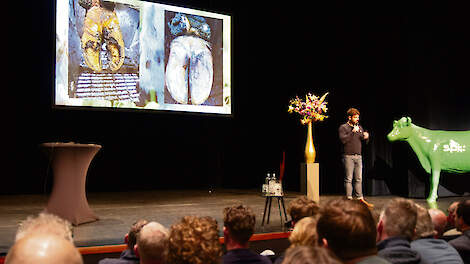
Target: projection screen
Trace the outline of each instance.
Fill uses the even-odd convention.
[[[97,107],[109,109],[117,108],[209,113],[231,115],[232,111],[230,44],[231,16],[222,14],[137,0],[56,0],[56,75],[53,95],[54,106],[63,107]]]

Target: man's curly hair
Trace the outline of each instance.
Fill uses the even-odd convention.
[[[238,205],[236,206],[228,207],[224,209],[223,213],[224,219],[224,225],[229,231],[232,238],[236,241],[240,243],[244,243],[248,242],[250,238],[253,234],[255,230],[256,217],[252,210],[248,207],[243,205]]]
[[[320,210],[320,208],[316,202],[310,199],[309,199],[305,196],[300,196],[293,200],[289,203],[288,213],[291,217],[292,221],[297,222],[300,220],[304,217],[314,216],[318,214]]]
[[[354,108],[350,108],[347,110],[347,114],[348,118],[350,115],[351,117],[355,115],[360,115],[360,111],[358,109]]]
[[[179,264],[207,264],[218,263],[219,259],[222,255],[222,249],[219,241],[217,221],[211,217],[184,216],[181,221],[174,224],[171,227],[169,239],[169,246],[168,263]]]

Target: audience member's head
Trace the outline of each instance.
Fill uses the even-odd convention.
[[[296,246],[286,250],[285,258],[283,259],[282,264],[338,264],[343,263],[338,259],[337,259],[331,251],[326,248],[321,247],[301,246]]]
[[[435,237],[440,238],[438,237],[442,237],[446,227],[447,223],[447,217],[443,211],[438,209],[432,208],[431,209],[427,209],[431,217],[434,228],[436,232],[436,233]]]
[[[141,228],[140,232],[137,233],[136,245],[134,246],[136,254],[140,259],[140,263],[146,264],[149,263],[165,263],[166,257],[168,250],[168,231],[165,227],[160,224],[156,222],[149,222]]]
[[[427,209],[417,204],[416,203],[417,211],[417,220],[415,230],[415,239],[432,237],[437,233],[434,229],[434,225],[433,225],[431,217]]]
[[[292,221],[292,224],[295,225],[298,221],[304,217],[314,216],[318,213],[320,209],[317,203],[313,200],[309,199],[305,196],[300,196],[295,199],[289,203],[288,212],[288,213],[291,217]]]
[[[318,238],[317,227],[316,227],[318,219],[318,214],[317,216],[307,217],[302,218],[299,222],[297,222],[290,236],[289,235],[289,239],[291,246],[289,247],[293,247],[301,245],[310,246],[318,246]]]
[[[470,229],[470,199],[465,199],[467,200],[463,200],[458,203],[457,208],[455,212],[455,225],[458,231],[464,232],[465,231],[469,229]]]
[[[30,234],[54,234],[59,236],[67,240],[73,241],[72,234],[72,225],[67,220],[63,219],[58,216],[52,214],[46,213],[41,213],[36,216],[30,216],[25,220],[21,222],[16,232],[15,241],[17,241],[26,236]]]
[[[343,199],[336,200],[331,200],[324,205],[321,211],[317,226],[317,230],[320,241],[322,243],[336,254],[342,261],[347,261],[377,254],[376,243],[376,230],[375,221],[368,207],[358,201]]]
[[[411,241],[415,234],[415,230],[417,219],[417,208],[414,202],[408,199],[400,198],[395,198],[390,201],[385,207],[384,211],[381,213],[379,222],[377,228],[378,234],[377,241],[381,241],[391,237],[404,237]]]
[[[255,215],[251,209],[243,205],[238,205],[236,206],[228,207],[224,209],[223,213],[224,229],[224,235],[225,239],[237,244],[243,247],[247,247],[248,242],[250,238],[253,234],[255,230],[255,226],[256,220]]]
[[[169,241],[169,246],[168,263],[185,264],[209,264],[218,263],[220,258],[222,255],[222,249],[218,237],[218,230],[217,221],[211,217],[207,217],[185,216],[178,222],[171,226]]]
[[[457,208],[457,206],[459,202],[457,201],[453,202],[452,202],[447,209],[448,215],[447,220],[448,228],[455,228],[455,212]]]
[[[129,231],[126,235],[125,238],[125,242],[127,245],[129,249],[133,250],[135,245],[136,245],[137,239],[137,234],[139,233],[143,226],[144,226],[149,222],[146,220],[141,219],[141,220],[136,221],[131,227]]]
[[[17,240],[9,251],[5,261],[6,264],[60,264],[66,263],[71,264],[82,264],[83,262],[82,257],[71,241],[67,240],[62,236],[55,234],[40,232],[35,234],[31,233]]]

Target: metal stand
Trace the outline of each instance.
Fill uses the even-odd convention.
[[[261,225],[261,226],[265,226],[264,225],[266,214],[266,210],[268,210],[267,222],[265,223],[269,224],[271,208],[272,200],[273,197],[277,198],[279,211],[280,215],[281,227],[283,224],[282,212],[284,212],[285,221],[287,222],[288,221],[285,207],[284,202],[283,196],[266,196],[265,208],[264,209],[263,219]],[[281,212],[281,204],[283,209]]]

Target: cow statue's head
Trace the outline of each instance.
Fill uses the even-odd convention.
[[[390,141],[405,140],[409,137],[410,137],[412,128],[411,125],[412,125],[410,117],[403,117],[399,120],[394,122],[392,131],[387,135],[387,139]]]

